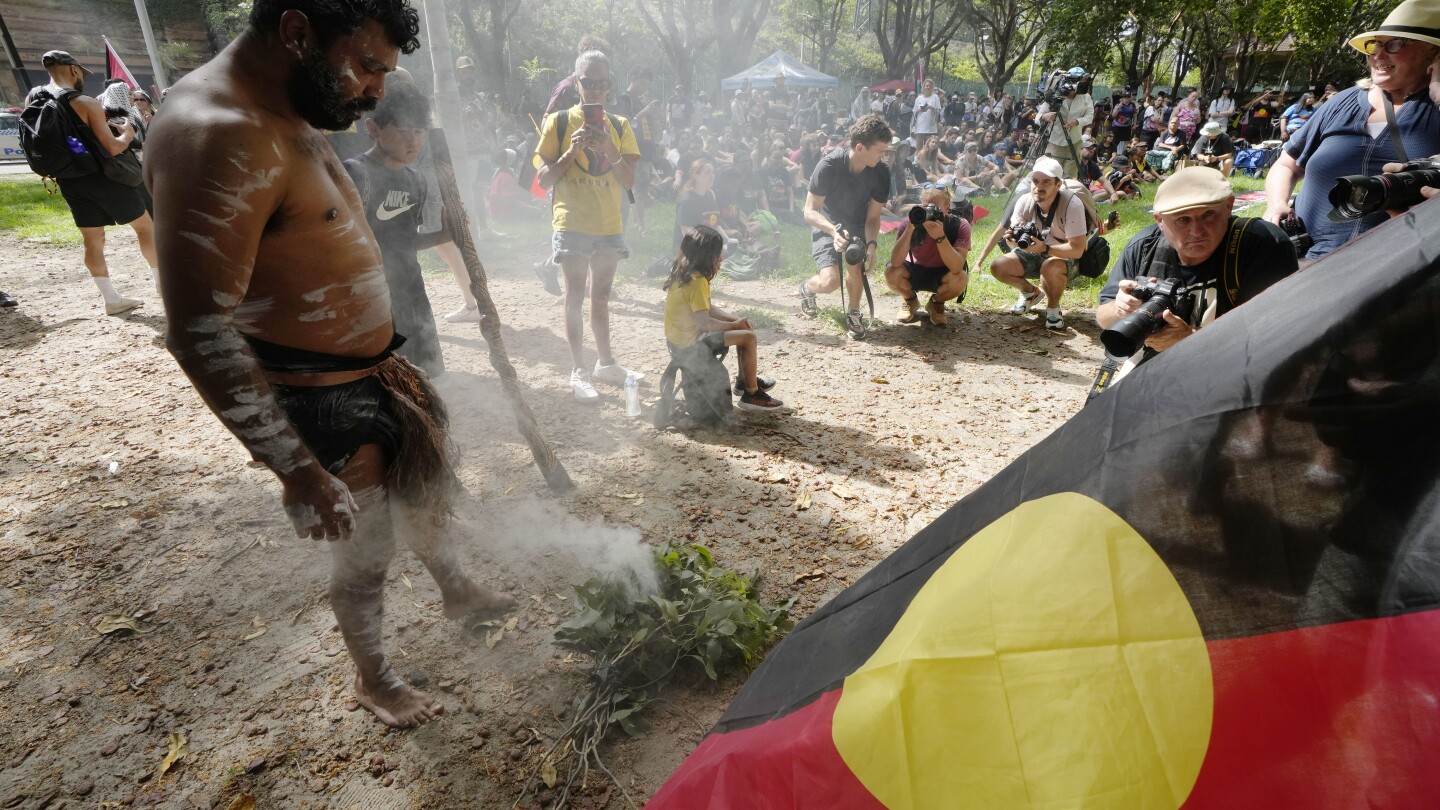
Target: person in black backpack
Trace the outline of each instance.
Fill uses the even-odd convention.
[[[50,84],[32,89],[27,98],[23,134],[33,170],[56,180],[84,242],[84,262],[104,299],[106,315],[118,315],[143,305],[143,301],[119,295],[111,282],[104,253],[106,227],[123,223],[135,229],[142,255],[147,260],[153,279],[157,272],[153,222],[146,211],[145,200],[138,185],[129,185],[110,178],[105,170],[106,162],[128,151],[137,133],[125,119],[108,120],[99,101],[80,92],[88,72],[66,51],[52,50],[42,55],[42,62],[51,77]],[[63,151],[73,156],[66,161]]]

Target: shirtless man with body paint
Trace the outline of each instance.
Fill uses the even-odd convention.
[[[358,0],[344,5],[307,0],[255,0],[249,29],[214,60],[178,83],[146,146],[165,160],[147,161],[147,180],[155,199],[161,287],[169,321],[167,345],[212,411],[283,484],[283,503],[298,535],[332,542],[331,604],[357,671],[356,698],[387,725],[410,728],[437,718],[442,705],[397,677],[380,645],[383,587],[396,533],[402,533],[440,586],[448,619],[487,618],[514,607],[514,598],[480,587],[464,575],[444,537],[449,495],[458,485],[449,466],[445,409],[421,372],[391,352],[404,340],[393,332],[389,295],[380,254],[354,186],[320,131],[346,128],[383,98],[385,76],[395,69],[399,53],[417,48],[418,19],[407,0]]]

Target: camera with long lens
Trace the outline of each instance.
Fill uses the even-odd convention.
[[[1313,246],[1315,240],[1309,235],[1303,220],[1296,216],[1290,216],[1280,219],[1279,226],[1288,238],[1296,252],[1297,258],[1304,258]]]
[[[841,234],[847,240],[843,253],[844,260],[847,265],[863,265],[866,257],[866,241],[861,237],[842,230]]]
[[[1440,188],[1440,161],[1426,159],[1407,162],[1399,172],[1368,176],[1361,175],[1343,176],[1337,179],[1328,196],[1333,208],[1328,217],[1333,223],[1358,219],[1381,211],[1403,209],[1423,201],[1422,188]]]
[[[1035,223],[1026,223],[1012,229],[1012,234],[1017,250],[1028,250],[1035,242],[1044,240],[1045,234]]]
[[[1145,302],[1139,308],[1101,333],[1101,341],[1108,353],[1116,357],[1128,357],[1139,351],[1147,338],[1165,327],[1163,312],[1168,310],[1183,320],[1189,320],[1194,310],[1197,298],[1195,292],[1174,278],[1159,280],[1149,280],[1138,284],[1129,294]]]
[[[936,205],[930,204],[913,206],[908,210],[907,215],[913,227],[911,237],[912,245],[921,243],[927,235],[922,227],[926,221],[936,221],[944,223],[946,218],[946,213]]]

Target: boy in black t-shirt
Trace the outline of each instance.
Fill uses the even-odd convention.
[[[417,252],[452,240],[448,225],[431,234],[418,234],[425,202],[430,192],[423,176],[409,165],[419,158],[429,131],[430,107],[427,98],[411,83],[393,82],[372,116],[363,123],[374,144],[368,152],[343,163],[361,197],[367,221],[376,238],[382,256],[385,280],[389,286],[395,331],[407,340],[397,352],[433,377],[445,373],[433,309],[426,295]]]
[[[835,150],[820,160],[811,179],[804,209],[804,219],[812,228],[812,253],[818,272],[799,287],[801,313],[811,318],[818,312],[816,294],[831,292],[840,286],[840,271],[849,236],[862,239],[866,247],[862,263],[845,264],[847,331],[855,340],[864,337],[865,329],[859,308],[863,287],[863,273],[874,265],[881,214],[890,190],[890,169],[881,162],[892,138],[891,129],[879,115],[869,114],[858,119],[848,133],[849,148]]]

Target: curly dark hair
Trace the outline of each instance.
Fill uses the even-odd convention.
[[[377,125],[382,127],[392,125],[425,128],[430,127],[431,105],[429,99],[412,83],[398,82],[388,86],[385,96],[379,103],[371,117]]]
[[[860,117],[850,128],[847,134],[848,141],[852,146],[869,146],[881,142],[888,144],[893,136],[892,131],[882,116],[873,112]]]
[[[410,54],[419,48],[419,16],[408,0],[255,0],[249,19],[250,28],[267,35],[274,32],[284,11],[295,10],[305,14],[315,28],[321,49],[327,48],[337,37],[355,32],[367,19],[373,19],[383,27],[391,40],[404,54]]]

